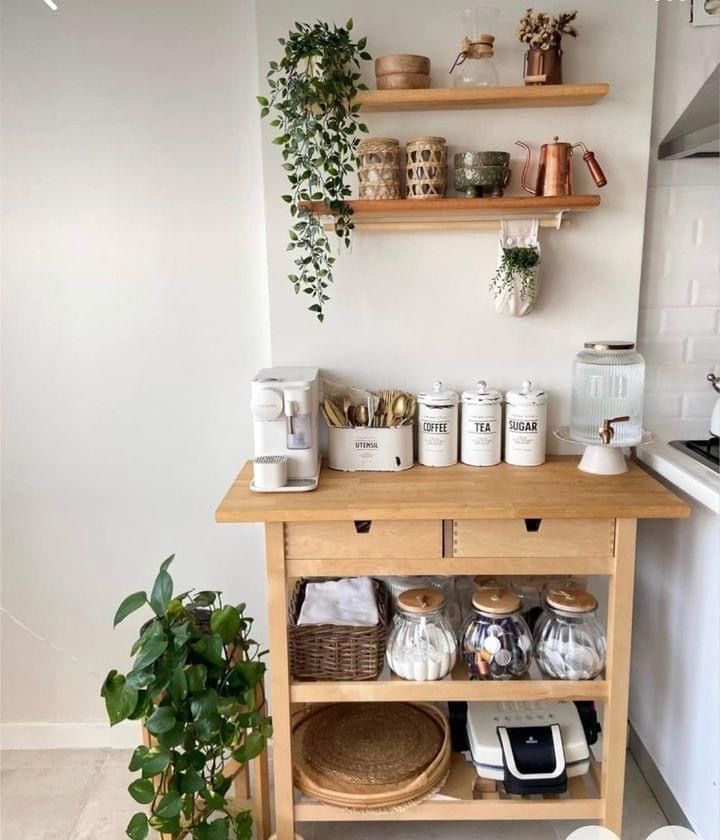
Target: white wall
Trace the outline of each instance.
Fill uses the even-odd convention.
[[[653,117],[652,144],[639,322],[639,346],[647,360],[646,403],[646,425],[666,438],[707,438],[709,419],[716,396],[705,377],[713,369],[720,374],[720,173],[717,159],[657,160],[657,147],[720,59],[720,26],[693,27],[689,22],[688,3],[660,3]]]
[[[569,422],[569,396],[572,359],[585,340],[601,337],[634,337],[636,331],[650,125],[657,2],[577,2],[579,37],[565,44],[565,81],[610,81],[612,93],[601,104],[588,108],[440,112],[367,115],[372,134],[407,139],[420,134],[438,134],[448,138],[450,154],[466,149],[506,149],[514,152],[511,192],[521,195],[518,138],[536,146],[559,135],[566,140],[582,140],[595,151],[610,180],[598,210],[573,218],[568,230],[543,233],[544,283],[535,313],[523,320],[496,315],[487,288],[496,263],[497,236],[493,231],[463,232],[356,233],[351,253],[341,253],[324,325],[317,324],[306,310],[306,295],[295,296],[287,278],[293,255],[285,252],[289,214],[279,195],[286,191],[278,148],[270,144],[272,129],[264,125],[263,140],[269,263],[272,349],[274,361],[299,358],[336,376],[378,386],[395,384],[414,389],[428,388],[437,377],[456,389],[472,386],[480,377],[503,389],[530,378],[551,392],[550,422],[558,425]],[[457,52],[461,34],[458,17],[451,8],[426,0],[387,3],[382,0],[305,0],[291,4],[278,0],[265,0],[257,7],[261,73],[281,49],[276,42],[297,20],[330,19],[342,23],[352,15],[357,35],[368,35],[368,48],[374,57],[397,52],[413,52],[431,56],[434,86],[449,86],[448,68]],[[497,28],[496,55],[502,83],[521,83],[523,49],[514,34],[525,0],[502,2],[502,24]],[[580,156],[575,168],[577,192],[596,191]],[[374,87],[372,64],[364,69],[366,80]]]
[[[215,525],[212,513],[252,446],[248,407],[248,380],[269,358],[267,294],[257,116],[254,11],[248,0],[214,0],[212,6],[168,0],[108,2],[65,0],[54,14],[40,1],[4,0],[2,25],[4,200],[2,604],[35,632],[78,657],[77,664],[27,634],[3,615],[3,719],[7,745],[22,743],[28,733],[9,724],[20,722],[102,721],[98,674],[125,664],[136,618],[113,633],[112,614],[124,594],[151,585],[157,566],[170,552],[178,552],[174,572],[178,586],[216,587],[248,603],[266,637],[262,536],[258,527],[232,528]],[[72,741],[78,728],[42,730],[47,743]]]
[[[657,146],[720,59],[720,27],[695,28],[689,24],[687,4],[660,3],[650,174],[640,317],[640,348],[647,358],[646,424],[666,438],[708,437],[709,417],[715,397],[704,376],[719,361],[718,308],[720,304],[720,193],[718,160],[656,161]],[[718,607],[720,539],[719,517],[695,502],[690,520],[672,522],[646,521],[639,527],[630,707],[630,721],[691,824],[702,838],[716,837],[720,820],[720,734],[717,711],[720,706],[720,612]]]

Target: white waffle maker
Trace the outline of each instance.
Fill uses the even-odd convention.
[[[551,738],[556,749],[558,773],[562,765],[568,777],[583,775],[589,771],[590,751],[578,711],[573,702],[548,702],[513,701],[509,702],[468,702],[467,721],[467,731],[472,761],[480,778],[502,781],[506,779],[506,764],[500,730],[509,730],[516,727],[552,727]]]

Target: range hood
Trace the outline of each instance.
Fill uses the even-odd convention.
[[[695,157],[720,157],[720,65],[719,63],[658,147],[658,158],[662,160]]]

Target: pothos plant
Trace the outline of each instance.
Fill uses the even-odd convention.
[[[174,595],[172,579],[168,571],[172,555],[162,565],[149,595],[142,590],[125,597],[115,614],[114,627],[141,607],[149,606],[154,615],[143,625],[131,651],[135,663],[126,675],[110,670],[101,691],[112,726],[126,719],[144,720],[147,731],[153,736],[152,746],[141,745],[135,749],[128,768],[140,774],[127,788],[133,800],[148,807],[149,815],[140,810],[131,819],[125,832],[133,840],[144,840],[151,828],[178,840],[185,837],[197,840],[251,840],[253,820],[249,811],[238,809],[226,794],[243,765],[263,751],[272,732],[271,720],[264,716],[265,699],[262,690],[265,653],[251,636],[252,619],[245,614],[245,604],[224,604],[220,591],[192,591]]]
[[[490,290],[494,297],[498,299],[503,293],[514,290],[515,281],[519,281],[519,295],[522,300],[533,300],[535,296],[535,274],[534,269],[539,260],[539,253],[536,247],[514,247],[504,248],[500,264],[490,284]]]
[[[284,51],[281,61],[271,61],[267,75],[270,96],[257,96],[263,118],[274,112],[271,126],[278,132],[273,142],[282,148],[283,167],[287,174],[290,192],[282,196],[296,220],[289,232],[288,250],[298,251],[295,271],[288,276],[296,293],[302,291],[313,299],[309,308],[322,323],[335,261],[328,236],[318,214],[308,213],[304,202],[322,201],[335,217],[334,229],[340,240],[348,248],[353,227],[351,206],[346,201],[352,193],[345,177],[354,170],[355,155],[360,133],[369,131],[359,117],[360,105],[353,101],[358,91],[367,88],[360,80],[360,61],[372,58],[366,50],[366,38],[352,41],[353,20],[349,19],[344,27],[320,21],[313,24],[296,23],[286,38],[278,39]]]

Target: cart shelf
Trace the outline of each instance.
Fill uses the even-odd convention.
[[[469,680],[463,662],[457,662],[450,679],[423,682],[405,680],[390,674],[387,667],[378,681],[291,681],[290,700],[297,703],[397,701],[418,702],[461,701],[503,701],[580,700],[584,699],[603,700],[608,698],[609,684],[604,680],[573,681],[529,679],[501,681],[485,681]]]
[[[459,754],[453,754],[449,778],[440,792],[441,798],[435,797],[401,811],[393,811],[391,818],[387,812],[350,810],[327,805],[314,800],[302,799],[294,805],[294,812],[296,821],[339,821],[396,820],[415,821],[438,820],[600,820],[603,816],[605,803],[599,794],[601,773],[601,765],[593,760],[587,775],[568,779],[567,794],[529,797],[511,796],[496,788],[494,783],[482,783],[481,798],[473,798],[473,787],[477,778],[474,768]]]

